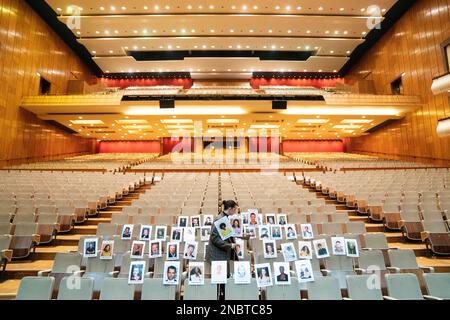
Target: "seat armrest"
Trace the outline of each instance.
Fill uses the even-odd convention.
[[[1,251],[3,255],[7,260],[9,262],[11,261],[13,253],[13,250],[7,249]]]
[[[34,234],[32,235],[33,241],[34,242],[37,244],[39,244],[40,240],[40,235],[38,234]]]
[[[119,272],[120,271],[111,271],[113,272],[109,272],[108,275],[115,278],[118,276]]]
[[[405,223],[405,220],[399,220],[398,224],[400,228],[404,227]]]
[[[398,299],[388,296],[383,296],[383,299],[386,300],[398,300]]]
[[[350,300],[350,301],[354,299],[352,299],[347,297],[343,297],[343,300]]]
[[[76,250],[68,250],[68,253],[77,253],[80,251]]]
[[[74,274],[74,275],[79,276],[80,276],[80,277],[84,275],[85,271],[86,270],[77,270],[79,271],[75,271]]]
[[[400,273],[400,268],[396,267],[387,267],[387,269],[389,272],[390,273]]]
[[[437,297],[429,295],[423,295],[423,297],[427,300],[444,300],[444,299]]]
[[[151,278],[151,275],[154,273],[152,272],[146,272],[144,277],[147,278]]]
[[[430,238],[429,237],[429,232],[427,231],[422,231],[421,234],[421,239],[423,243],[426,239]]]
[[[426,273],[434,273],[435,271],[434,267],[420,266],[418,267]]]
[[[55,223],[54,226],[56,231],[59,232],[60,232],[61,227],[60,224],[61,223]]]
[[[332,273],[330,270],[326,269],[322,269],[320,270],[324,276],[330,276]]]
[[[40,277],[47,277],[52,270],[50,269],[45,269],[47,270],[43,270],[39,271],[37,275]]]
[[[366,273],[366,270],[362,268],[355,268],[354,271],[358,274],[356,275],[361,275]]]
[[[371,248],[361,248],[361,250],[371,251],[373,249]]]

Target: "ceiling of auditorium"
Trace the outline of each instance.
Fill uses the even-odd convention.
[[[104,73],[167,72],[191,72],[192,78],[250,78],[252,71],[272,72],[277,71],[338,73],[344,66],[358,47],[365,42],[370,31],[381,21],[397,1],[391,0],[344,0],[340,1],[320,0],[287,1],[259,0],[238,1],[200,0],[185,1],[167,0],[149,2],[145,0],[47,0],[48,5],[57,13],[59,19],[73,32],[78,42],[86,48],[95,62]],[[214,57],[186,58],[182,60],[136,61],[131,55],[131,51],[161,51],[167,55],[175,51],[231,51],[307,52],[312,55],[304,61],[261,60],[257,58],[235,57]]]

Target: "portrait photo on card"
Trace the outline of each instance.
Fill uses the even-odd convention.
[[[271,239],[276,240],[281,240],[282,238],[282,227],[279,225],[270,225],[271,235]]]
[[[330,256],[330,254],[328,248],[327,243],[325,239],[316,239],[318,240],[313,240],[313,244],[317,259],[318,258],[325,258]]]
[[[121,239],[131,239],[132,237],[133,229],[133,225],[127,224],[123,226],[121,235]]]
[[[309,239],[313,239],[314,237],[313,231],[312,229],[312,225],[310,224],[302,224],[300,225],[302,236],[302,238],[306,240]]]
[[[293,240],[297,239],[297,234],[295,225],[289,224],[284,226],[285,230],[286,239],[289,240]]]
[[[269,226],[261,225],[259,226],[258,227],[259,235],[259,239],[262,240],[266,239],[270,239],[270,231]]]
[[[203,215],[203,226],[212,226],[213,222],[213,215]]]
[[[204,285],[205,271],[205,269],[204,262],[190,262],[189,264],[188,277],[189,281],[189,285]]]
[[[240,239],[236,239],[235,242],[235,248],[234,248],[236,255],[239,259],[243,259],[245,254],[245,244],[244,240]]]
[[[250,239],[252,239],[256,238],[256,234],[255,227],[253,226],[248,225],[244,225],[244,233],[248,235]]]
[[[255,211],[250,211],[249,209],[248,217],[249,215],[249,220],[248,224],[252,226],[254,226],[258,225],[258,215],[257,209],[255,213]]]
[[[186,216],[179,216],[178,219],[178,227],[179,227],[183,228],[188,226],[188,217]]]
[[[291,284],[290,271],[290,266],[288,262],[275,262],[273,263],[274,273],[275,285],[289,285]]]
[[[195,260],[197,259],[198,243],[194,241],[185,241],[184,251],[183,255],[184,259],[191,260]]]
[[[276,244],[275,240],[263,240],[264,258],[277,258],[277,255]]]
[[[235,284],[251,284],[251,280],[250,261],[234,261],[234,272],[233,276]]]
[[[239,215],[234,215],[230,217],[230,221],[233,229],[234,235],[234,237],[241,237],[243,232],[243,226],[241,218]]]
[[[276,219],[275,221],[276,214],[274,213],[269,213],[265,215],[266,220],[265,221],[266,224],[271,225],[275,224]]]
[[[332,249],[333,256],[334,255],[346,255],[346,248],[345,241],[344,237],[331,237]]]
[[[167,226],[156,226],[155,231],[155,240],[159,240],[164,241],[166,240],[167,230]]]
[[[140,234],[140,240],[147,241],[149,241],[151,239],[151,235],[152,227],[151,225],[141,225]]]
[[[166,261],[164,264],[163,280],[163,284],[168,285],[178,285],[179,283],[180,271],[180,261]]]
[[[114,242],[115,241],[109,240],[105,240],[103,241],[102,241],[100,253],[100,259],[109,260],[113,258]]]
[[[299,259],[312,259],[312,254],[313,250],[312,249],[312,245],[311,241],[298,241],[299,255]]]
[[[183,240],[186,241],[195,241],[196,239],[196,228],[192,227],[185,227],[183,231]]]
[[[158,257],[162,257],[162,244],[161,240],[152,240],[154,241],[150,241],[149,246],[149,257],[152,258]]]
[[[144,255],[145,243],[147,242],[143,241],[133,241],[131,250],[130,254],[130,258],[138,259],[142,259]]]
[[[242,221],[242,223],[244,226],[249,224],[249,216],[248,212],[241,212],[240,214]]]
[[[170,240],[173,241],[180,241],[180,243],[183,239],[183,228],[179,227],[172,227],[171,233],[171,237]]]
[[[264,263],[260,264],[255,264],[255,271],[256,275],[257,285],[260,288],[270,286],[274,285],[273,284],[272,279],[271,268],[269,263]]]
[[[209,226],[204,226],[203,228],[202,226],[200,230],[201,234],[201,241],[209,241],[211,232],[211,227]]]
[[[309,260],[297,260],[296,262],[295,260],[295,265],[297,276],[298,282],[300,283],[313,282],[314,280],[314,274],[312,268],[311,261]]]
[[[146,268],[145,270],[146,262],[144,261],[132,261],[130,264],[129,275],[128,280],[128,284],[143,284]]]
[[[178,260],[179,258],[179,251],[178,253],[179,247],[179,242],[168,242],[167,244],[166,255],[166,259],[169,260]]]
[[[227,282],[227,261],[212,261],[211,264],[211,283],[214,284],[226,284]]]
[[[285,214],[277,214],[277,223],[278,225],[282,225],[283,226],[287,224],[287,215]]]
[[[286,243],[282,243],[281,246],[282,253],[284,258],[285,262],[289,262],[297,260],[297,256],[294,244],[290,242]]]
[[[223,217],[215,221],[214,224],[222,240],[226,240],[229,238],[234,236],[234,234],[229,218],[226,216]]]
[[[87,258],[92,257],[97,257],[98,239],[99,238],[85,238],[84,240],[84,244],[83,257]]]
[[[192,216],[190,217],[191,221],[190,222],[190,226],[194,228],[197,228],[201,226],[200,220],[200,216],[196,215],[198,216]]]
[[[349,257],[359,257],[359,251],[358,244],[356,239],[345,239],[345,244],[348,258]]]

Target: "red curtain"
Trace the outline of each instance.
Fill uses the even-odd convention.
[[[249,137],[249,141],[248,148],[249,152],[269,152],[280,153],[280,142],[279,137]]]
[[[193,139],[190,137],[164,137],[163,140],[163,155],[168,154],[172,152],[192,152],[194,147]]]
[[[102,141],[97,144],[97,152],[100,153],[160,153],[160,140],[153,140],[151,141]]]
[[[296,152],[346,152],[346,147],[344,141],[340,140],[284,140],[282,143],[283,153]]]
[[[128,87],[137,86],[183,86],[184,89],[190,89],[193,85],[193,79],[182,78],[176,79],[169,79],[135,78],[131,78],[129,79],[125,78],[119,79],[101,78],[100,81],[109,87],[119,87],[123,89]]]
[[[257,89],[261,86],[285,86],[314,87],[319,88],[328,87],[332,87],[336,86],[336,84],[340,83],[344,83],[344,78],[319,79],[306,79],[284,78],[250,78],[250,84],[252,88]]]

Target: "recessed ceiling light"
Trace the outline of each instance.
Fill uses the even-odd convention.
[[[132,31],[136,34],[139,32],[136,30]]]
[[[289,30],[286,32],[291,33],[292,33],[292,30]]]
[[[165,9],[168,10],[170,9],[170,6],[166,5],[168,6],[165,6]]]
[[[250,29],[249,32],[252,33],[255,31],[252,29]]]
[[[289,6],[286,6],[286,10],[288,11],[291,10],[291,6],[287,5]]]
[[[350,54],[352,52],[349,50],[345,52],[348,54]]]
[[[338,32],[337,30],[333,33],[337,35],[338,33],[339,35],[339,30]]]
[[[230,29],[230,33],[234,33],[234,30],[232,29]]]
[[[298,7],[295,9],[300,10],[303,8],[301,6],[296,6]]]
[[[102,11],[105,10],[105,9],[102,5],[99,9]]]
[[[186,29],[181,29],[181,31],[182,33],[186,33]]]
[[[211,5],[210,4],[209,9],[214,9],[214,7],[215,6]]]
[[[280,6],[276,6],[275,9],[278,10],[280,9]]]
[[[321,70],[320,68],[318,72],[322,72],[322,68]]]
[[[210,32],[213,33],[216,31],[213,29],[211,29]]]
[[[258,6],[254,5],[256,6],[253,6],[253,9],[256,10],[258,9]]]
[[[365,31],[363,31],[362,34],[365,35],[368,33]]]
[[[188,4],[187,9],[191,10],[193,8],[191,7],[193,6],[189,5]]]
[[[318,10],[321,11],[323,10],[323,7],[319,7]]]
[[[155,5],[154,8],[155,10],[159,10],[160,9],[158,5]]]
[[[327,30],[326,29],[325,34],[329,34],[330,32],[331,31]]]
[[[148,6],[144,6],[144,8],[143,6],[144,10],[148,10]]]
[[[111,53],[115,52],[113,50],[109,50],[109,53],[113,54]]]
[[[231,69],[227,69],[228,72],[231,72]]]
[[[100,31],[97,31],[94,33],[99,34],[100,34]]]
[[[309,34],[312,32],[309,30],[307,30],[306,33]]]
[[[111,6],[110,8],[113,12],[114,11],[116,10],[115,6]]]
[[[121,7],[122,10],[126,10],[127,8],[124,6]]]
[[[367,9],[364,8],[361,8],[360,11],[363,12]]]
[[[149,30],[145,29],[144,28],[143,33],[147,33],[148,31]]]
[[[75,32],[79,35],[82,33],[79,31]]]
[[[344,11],[345,9],[344,8],[340,8],[340,11]]]
[[[333,54],[334,52],[334,50],[331,50],[330,53]]]
[[[308,50],[310,49],[310,46],[305,46],[305,49]]]
[[[242,8],[243,10],[247,10],[248,9],[247,5],[243,5]]]

